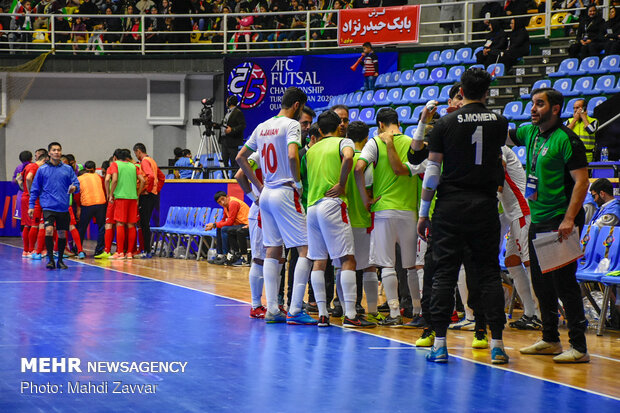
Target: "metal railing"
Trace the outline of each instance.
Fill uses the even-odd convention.
[[[32,28],[3,29],[0,33],[0,52],[19,53],[37,50],[63,54],[106,54],[129,53],[137,54],[212,53],[236,53],[276,51],[282,49],[289,51],[331,50],[343,48],[337,42],[337,26],[340,10],[307,10],[301,11],[256,14],[227,13],[223,14],[195,14],[131,15],[27,14]],[[452,44],[469,44],[482,41],[485,31],[476,30],[477,23],[487,20],[507,20],[517,17],[528,19],[539,16],[544,17],[544,24],[532,29],[541,32],[530,36],[550,38],[552,29],[576,24],[574,23],[551,24],[552,16],[557,13],[574,12],[581,9],[551,10],[551,1],[547,1],[545,12],[515,16],[504,16],[487,19],[473,16],[475,1],[421,5],[419,46],[448,46]],[[439,7],[459,7],[462,18],[450,21],[450,23],[460,23],[460,31],[452,33],[442,33],[438,26],[444,22],[437,19]],[[272,19],[276,16],[295,19],[306,24],[296,27],[265,28],[259,25],[261,19]],[[69,19],[72,24],[79,18],[86,22],[88,30],[80,31],[73,29],[67,30]],[[250,16],[254,18],[255,23],[239,29],[237,21]],[[23,14],[4,14],[0,18],[12,21],[11,28]],[[604,0],[603,16],[607,17],[609,0]],[[199,27],[198,30],[187,30],[192,27]],[[185,26],[185,31],[177,29]]]

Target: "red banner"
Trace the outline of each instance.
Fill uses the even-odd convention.
[[[409,43],[417,43],[419,32],[420,5],[411,6],[355,9],[341,9],[338,28],[338,40],[340,46],[359,46],[366,42],[374,44]]]

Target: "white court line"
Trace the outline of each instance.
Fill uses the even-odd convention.
[[[574,389],[580,391],[615,400],[620,401],[620,397],[617,397],[587,389],[545,378],[499,366],[485,363],[457,355],[450,354],[450,357],[456,358],[468,362],[485,366],[489,368],[493,368],[535,379]],[[167,281],[159,280],[140,275],[133,274],[114,269],[107,268],[85,262],[77,261],[73,261],[79,264],[85,265],[112,271],[118,272],[123,274],[137,277],[160,282],[166,284],[214,296],[221,298],[248,304],[248,303],[242,300],[225,296],[218,294],[201,290],[191,287],[184,286]],[[412,348],[418,348],[413,344],[400,340],[376,334],[358,329],[349,329],[336,325],[332,325],[332,327],[337,327],[352,333],[358,333],[370,335],[381,339],[388,340],[399,343]],[[0,244],[19,249],[22,248],[1,242]]]
[[[251,305],[248,303],[239,303],[237,304],[217,304],[214,306],[219,307],[246,307]]]
[[[618,359],[610,357],[599,355],[591,353],[590,354],[591,357],[595,357],[604,359],[620,363],[620,359]]]

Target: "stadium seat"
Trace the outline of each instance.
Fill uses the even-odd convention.
[[[359,120],[368,124],[373,122],[375,118],[375,109],[373,108],[365,108],[360,111],[360,112],[358,120]]]
[[[349,119],[351,122],[354,121],[358,120],[360,110],[356,108],[350,108],[349,111]]]
[[[335,95],[331,97],[329,101],[329,107],[330,107],[337,104],[338,96],[339,95]]]
[[[447,114],[448,106],[449,105],[439,105],[441,106],[437,106],[437,112],[440,116],[441,117],[445,116]]]
[[[611,55],[604,57],[598,70],[606,70],[602,73],[616,73],[620,72],[620,55]]]
[[[384,73],[386,74],[380,74],[377,78],[375,83],[375,87],[383,87],[387,86],[386,82],[388,75],[388,73]]]
[[[402,101],[403,97],[403,92],[401,88],[393,88],[389,90],[388,91],[387,100],[389,104],[396,105],[403,103]]]
[[[430,100],[434,100],[438,98],[439,96],[439,87],[437,86],[428,86],[423,89],[420,99],[424,104]]]
[[[617,288],[618,284],[620,284],[620,277],[616,276],[603,276],[600,280],[605,286],[603,297],[603,301],[601,306],[601,310],[599,316],[599,324],[597,330],[597,335],[602,335],[605,327],[605,323],[607,315],[607,311],[610,304],[611,292],[612,288]],[[616,270],[618,268],[613,268]]]
[[[464,63],[469,64],[476,64],[477,60],[476,58],[476,54],[480,51],[482,51],[484,47],[483,46],[479,46],[474,50],[470,59],[468,59],[470,60]]]
[[[353,104],[353,100],[355,93],[356,92],[352,92],[346,95],[345,103],[344,104],[349,107],[355,106]]]
[[[412,86],[414,87],[409,87],[404,91],[401,103],[412,104],[416,104],[422,102],[420,98],[420,88],[416,86]]]
[[[561,118],[569,118],[573,117],[573,110],[574,104],[576,101],[582,99],[580,98],[573,98],[566,102],[562,112],[561,114]]]
[[[463,48],[458,49],[455,54],[455,63],[458,64],[467,64],[475,62],[475,56],[473,62],[471,61],[473,53],[471,48],[467,47],[463,47]]]
[[[523,165],[525,165],[527,160],[527,156],[526,147],[524,146],[516,146],[512,148],[513,152],[517,155],[517,157],[522,164]]]
[[[570,93],[570,92],[572,88],[572,79],[568,78],[563,78],[556,80],[553,85],[553,88],[557,90],[563,94]]]
[[[620,254],[620,238],[614,233],[617,228],[620,232],[620,228],[616,227],[604,226],[598,231],[598,236],[587,244],[584,254],[589,253],[589,257],[586,256],[587,262],[583,267],[579,268],[576,273],[577,280],[581,282],[599,282],[602,276],[606,275],[606,271],[599,271],[598,267],[601,260],[605,258],[609,259],[610,263],[610,270],[617,261]],[[595,244],[591,250],[588,249],[591,243]],[[590,233],[597,227],[592,225]]]
[[[401,73],[400,71],[396,71],[392,73],[388,80],[387,78],[386,85],[386,86],[391,87],[399,86],[400,84]]]
[[[452,85],[447,85],[442,88],[440,93],[438,97],[435,99],[440,103],[445,103],[447,102],[449,98],[449,94],[450,90],[452,87]]]
[[[430,80],[432,80],[434,84],[435,83],[439,83],[446,78],[447,73],[447,69],[444,67],[436,67],[431,71],[430,76]]]
[[[411,125],[407,127],[404,132],[404,135],[411,137],[412,137],[415,132],[416,128],[416,126],[415,125]]]
[[[508,127],[509,130],[514,129],[512,130],[516,129],[516,124],[513,122],[509,122]]]
[[[428,85],[434,83],[429,77],[429,74],[428,69],[424,68],[415,70],[413,77],[414,83],[414,84],[419,85]]]
[[[376,127],[371,127],[369,130],[369,139],[372,138],[377,135],[378,128]]]
[[[410,120],[409,124],[410,123],[415,125],[418,124],[420,116],[421,113],[424,108],[424,105],[419,105],[421,106],[416,106],[413,111]],[[407,135],[410,136],[412,135]]]
[[[577,75],[594,74],[603,73],[598,71],[599,67],[599,56],[591,56],[583,59],[579,67]]]
[[[587,113],[591,116],[593,116],[594,110],[596,107],[602,103],[607,100],[607,98],[603,96],[598,96],[589,100],[587,107]]]
[[[412,111],[410,106],[400,106],[395,109],[398,115],[399,121],[402,123],[409,123],[409,118],[410,120]]]
[[[485,69],[485,66],[482,64],[475,64],[469,67],[471,69],[476,68]]]
[[[374,104],[373,100],[374,96],[374,92],[373,90],[369,90],[364,92],[363,93],[362,98],[360,102],[360,106],[373,106]]]
[[[403,86],[410,86],[414,85],[413,76],[413,70],[406,70],[401,73],[400,81],[400,85]]]
[[[352,106],[358,106],[360,105],[363,94],[363,92],[361,91],[357,91],[354,95],[352,101]]]
[[[594,82],[593,78],[590,76],[584,76],[577,79],[572,90],[564,96],[575,96],[590,95],[597,94],[593,90]]]
[[[515,120],[519,121],[523,120],[527,120],[531,118],[531,113],[532,103],[530,100],[525,106],[521,114],[513,117],[512,119]]]
[[[455,82],[459,82],[464,71],[465,71],[465,67],[461,65],[457,66],[452,66],[448,71],[447,76],[443,79],[438,82],[441,83],[445,83],[454,84]]]
[[[530,90],[530,93],[521,95],[520,98],[523,99],[530,99],[531,97],[531,91],[532,91],[539,88],[550,88],[551,86],[551,80],[547,79],[541,79],[536,81]]]
[[[388,105],[389,103],[387,97],[387,90],[385,89],[380,89],[375,91],[373,99],[374,105],[379,106]]]
[[[560,77],[570,75],[578,75],[578,65],[579,63],[577,58],[567,58],[561,62],[557,72],[551,73],[547,76],[552,77]]]
[[[448,66],[452,65],[457,63],[457,62],[454,49],[446,49],[441,52],[439,60],[440,64]]]
[[[596,83],[593,89],[593,94],[612,94],[617,93],[620,89],[614,85],[616,79],[614,75],[605,75],[597,79]]]
[[[440,60],[441,51],[432,51],[427,58],[426,62],[424,63],[419,63],[414,65],[414,68],[420,68],[427,67],[436,66],[440,65],[439,58]]]
[[[488,66],[487,71],[491,74],[493,78],[500,77],[504,75],[505,68],[503,63],[495,63],[497,64],[492,64]]]
[[[505,117],[509,120],[511,120],[515,119],[515,116],[520,116],[523,112],[523,106],[521,101],[513,101],[506,104],[503,111],[503,116]]]

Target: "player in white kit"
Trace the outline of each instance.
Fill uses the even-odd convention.
[[[267,311],[264,318],[267,323],[314,324],[318,322],[302,311],[302,303],[312,265],[311,261],[307,258],[307,242],[306,217],[300,201],[301,183],[298,151],[301,146],[301,129],[298,120],[307,100],[305,93],[300,88],[292,87],[286,90],[282,98],[281,109],[278,115],[259,124],[237,156],[236,160],[246,176],[258,189],[260,193],[258,201],[260,210],[263,232],[263,242],[267,250],[263,268]],[[277,303],[279,280],[281,265],[279,259],[282,255],[282,243],[288,248],[297,247],[299,255],[294,274],[294,286],[288,315],[279,310]],[[254,152],[260,152],[260,162],[264,183],[259,182],[247,159]]]

